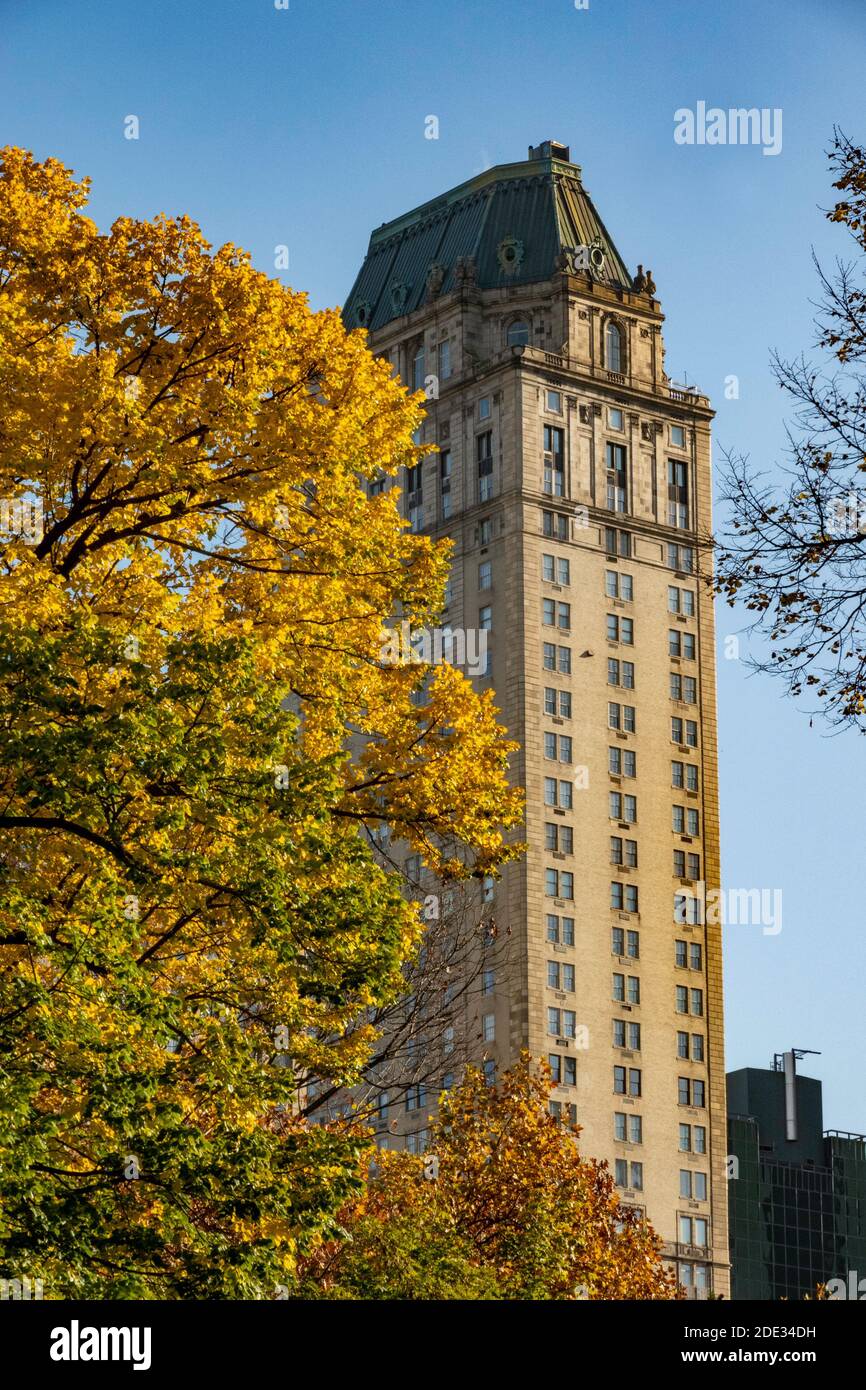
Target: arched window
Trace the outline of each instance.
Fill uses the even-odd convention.
[[[516,321],[509,326],[507,334],[507,345],[511,346],[528,344],[530,335],[528,322],[523,321]]]
[[[623,373],[623,341],[621,328],[612,320],[607,323],[605,334],[605,363],[608,370],[618,373]]]

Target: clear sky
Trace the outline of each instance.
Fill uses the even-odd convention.
[[[495,163],[524,159],[528,145],[550,137],[567,144],[626,263],[651,267],[666,312],[667,369],[706,390],[717,406],[716,447],[742,450],[771,469],[783,450],[784,403],[767,367],[771,346],[790,356],[811,346],[812,246],[827,261],[850,250],[820,212],[833,201],[824,155],[836,122],[861,143],[866,137],[866,2],[859,0],[593,0],[586,11],[565,0],[296,0],[283,11],[270,0],[0,0],[0,140],[56,156],[94,181],[91,213],[102,226],[119,215],[189,212],[215,244],[228,240],[248,248],[258,266],[273,273],[275,246],[289,246],[288,282],[308,291],[314,307],[341,303],[349,291],[372,228]],[[769,1065],[773,1053],[794,1046],[821,1050],[802,1069],[825,1080],[825,1125],[866,1132],[866,1074],[855,1039],[864,989],[863,743],[852,734],[832,738],[784,699],[776,684],[723,657],[719,640],[723,872],[728,886],[783,889],[783,930],[774,937],[748,927],[730,928],[726,950],[727,1066]],[[774,158],[751,146],[680,146],[673,139],[675,109],[706,105],[783,109],[783,150]],[[720,640],[742,621],[721,607]],[[724,400],[725,377],[739,377],[740,399]],[[140,139],[124,139],[124,120],[139,117]],[[424,139],[426,117],[439,117],[439,140]]]

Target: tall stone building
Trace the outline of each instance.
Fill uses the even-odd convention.
[[[643,1208],[665,1242],[665,1253],[692,1294],[728,1293],[725,1088],[720,928],[703,921],[702,896],[720,882],[713,602],[698,578],[700,537],[710,529],[710,408],[706,396],[671,383],[664,369],[663,317],[650,272],[629,273],[564,146],[550,140],[529,151],[529,160],[493,168],[376,230],[344,311],[347,326],[367,328],[372,351],[387,357],[409,387],[426,390],[430,403],[420,440],[437,448],[399,482],[408,523],[455,544],[445,621],[453,628],[486,630],[490,645],[480,686],[493,685],[502,721],[519,744],[512,775],[526,790],[525,857],[506,868],[494,891],[497,926],[509,934],[511,968],[486,1000],[481,1037],[488,1068],[507,1066],[523,1048],[549,1058],[557,1083],[553,1108],[582,1126],[581,1150],[608,1160],[625,1202]],[[411,1114],[399,1128],[413,1142]]]

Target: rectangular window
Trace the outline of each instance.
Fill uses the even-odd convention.
[[[668,567],[683,574],[689,574],[694,572],[694,552],[692,547],[670,543],[667,547],[667,559]]]
[[[551,671],[556,670],[556,644],[544,642],[543,647],[543,668]]]
[[[607,510],[624,513],[628,510],[627,485],[627,452],[624,445],[608,442],[606,446]]]
[[[631,558],[631,536],[629,532],[610,527],[605,529],[605,541],[606,553],[613,558],[618,555],[623,558]]]
[[[543,534],[548,537],[555,538],[563,541],[568,539],[568,516],[544,510],[542,514],[543,526]]]
[[[544,480],[543,489],[546,494],[559,497],[564,496],[564,432],[561,428],[545,425],[543,429],[543,454]]]
[[[544,581],[550,582],[554,582],[555,578],[555,557],[550,554],[542,554],[542,576]]]
[[[612,909],[637,913],[638,909],[638,889],[636,885],[616,881],[612,881],[610,885],[611,894],[610,903]]]
[[[491,1042],[495,1040],[495,1015],[491,1013],[483,1015],[482,1024],[482,1040],[485,1042]]]
[[[608,598],[620,599],[624,601],[631,601],[633,597],[633,576],[608,569],[605,573],[605,593]]]
[[[426,1104],[426,1088],[423,1082],[408,1087],[406,1094],[406,1111],[412,1111],[423,1108]]]
[[[451,483],[452,473],[451,450],[441,450],[439,458],[440,517],[444,520],[450,519],[452,515],[452,500]]]
[[[492,586],[492,562],[486,561],[479,564],[478,569],[478,586],[479,590],[489,590]]]
[[[448,379],[451,373],[450,356],[450,343],[447,338],[439,343],[438,348],[438,374],[440,381],[444,381]]]
[[[478,498],[480,502],[488,501],[492,496],[493,474],[492,431],[488,430],[476,437],[476,456],[478,480]]]
[[[414,392],[425,390],[425,357],[423,339],[415,343],[410,350],[412,358],[412,383]]]
[[[668,525],[678,529],[687,529],[689,525],[688,490],[688,466],[685,461],[668,459]]]
[[[571,649],[560,645],[557,649],[557,668],[560,674],[571,674]]]

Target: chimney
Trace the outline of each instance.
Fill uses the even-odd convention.
[[[535,147],[530,146],[528,152],[529,160],[555,159],[564,162],[570,162],[570,147],[556,141],[546,140]]]

